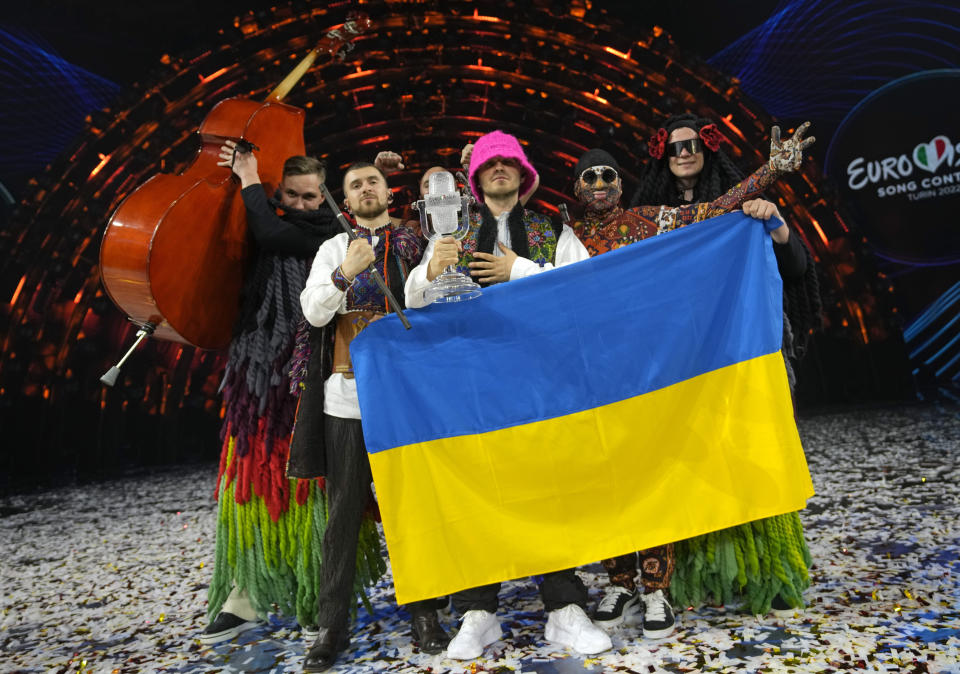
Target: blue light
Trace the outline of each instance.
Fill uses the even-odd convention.
[[[114,97],[119,89],[117,84],[66,61],[49,46],[34,37],[0,28],[0,97],[3,101],[0,113],[0,175],[20,175],[40,169],[52,160],[83,131],[85,115],[102,107]]]
[[[858,101],[883,84],[911,73],[960,66],[960,6],[955,2],[904,0],[873,0],[850,3],[839,0],[785,0],[768,19],[710,58],[710,64],[738,78],[744,91],[775,116],[783,118],[802,118],[838,122]]]

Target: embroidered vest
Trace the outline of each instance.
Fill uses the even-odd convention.
[[[418,263],[422,252],[420,245],[414,234],[405,228],[389,226],[378,231],[378,241],[374,247],[375,259],[374,266],[388,283],[403,308],[403,286],[410,269]],[[373,311],[386,314],[387,304],[383,293],[373,280],[369,272],[365,269],[358,274],[346,292],[346,306],[351,311]],[[399,272],[399,279],[395,273]],[[390,272],[391,267],[394,273]]]
[[[386,315],[388,304],[384,294],[373,279],[369,271],[365,269],[358,274],[346,292],[346,302],[347,312],[336,316],[335,341],[333,360],[333,371],[343,374],[347,378],[354,378],[349,349],[349,345],[356,336],[371,323]],[[419,262],[422,251],[417,235],[405,227],[395,227],[390,225],[377,232],[378,241],[374,247],[375,260],[374,267],[386,281],[403,309],[403,287],[410,269]]]
[[[542,266],[547,263],[554,264],[558,240],[557,235],[549,218],[531,211],[523,210],[523,222],[526,234],[529,253],[528,258]],[[477,251],[477,244],[480,229],[483,223],[482,215],[479,209],[471,209],[470,218],[470,229],[462,241],[463,251],[457,266],[458,271],[467,275],[470,271],[468,264],[475,259],[474,255]],[[511,242],[513,249],[517,248],[516,242]]]

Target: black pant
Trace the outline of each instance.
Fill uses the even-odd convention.
[[[322,545],[322,558],[318,596],[318,626],[331,629],[345,629],[354,590],[359,532],[372,478],[364,443],[360,421],[324,415],[324,432],[327,451],[326,490],[328,502],[328,519]]]
[[[576,604],[586,610],[587,590],[581,580],[572,569],[543,574],[539,587],[545,611],[549,612],[571,604]],[[498,607],[498,595],[501,583],[495,583],[457,592],[452,595],[454,607],[462,614],[469,610],[482,610],[494,613]]]
[[[345,629],[354,592],[359,531],[369,495],[372,477],[360,421],[324,415],[324,428],[327,458],[325,481],[329,508],[327,525],[322,544],[322,558],[318,596],[317,626],[333,629]],[[411,603],[406,607],[412,615],[433,608],[431,600]]]

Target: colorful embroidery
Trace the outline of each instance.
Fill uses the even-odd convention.
[[[592,256],[613,250],[640,240],[654,236],[657,232],[657,228],[649,219],[645,218],[634,212],[617,207],[605,214],[602,219],[588,217],[583,221],[578,221],[574,226],[574,231]]]
[[[729,212],[737,208],[747,199],[759,197],[764,190],[780,176],[780,171],[769,163],[764,165],[717,199],[708,203],[689,204],[677,207],[650,205],[638,206],[628,210],[657,228],[657,234],[662,233]]]
[[[558,242],[550,218],[524,209],[523,220],[527,234],[527,241],[529,249],[529,259],[541,265],[554,262]],[[477,249],[477,240],[483,220],[481,213],[478,209],[472,209],[470,216],[470,230],[462,242],[463,252],[456,268],[462,273],[469,274],[469,263],[474,260]]]
[[[374,248],[375,257],[374,266],[386,280],[384,259],[387,252],[387,230],[390,229],[390,238],[389,253],[398,263],[402,277],[405,278],[411,267],[416,265],[421,254],[420,243],[412,231],[404,227],[384,228],[377,232],[377,242]],[[351,310],[367,310],[385,312],[385,301],[384,296],[367,269],[357,275],[347,291],[346,298],[346,307]]]
[[[331,273],[331,280],[334,286],[341,291],[345,291],[350,287],[351,283],[342,272],[341,266],[339,266]]]

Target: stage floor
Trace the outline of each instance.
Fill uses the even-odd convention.
[[[501,612],[505,636],[472,665],[412,652],[405,617],[395,609],[389,579],[373,590],[374,614],[360,609],[352,646],[334,672],[645,672],[740,671],[809,672],[848,670],[895,672],[960,672],[960,408],[929,405],[817,415],[802,419],[799,424],[817,493],[802,515],[814,561],[807,609],[785,619],[747,616],[733,608],[682,610],[675,636],[658,643],[640,638],[635,625],[613,631],[614,651],[589,660],[551,647],[543,641],[543,615],[534,585],[528,581],[505,584]],[[214,466],[177,469],[105,483],[0,500],[0,670],[7,672],[299,672],[305,645],[290,620],[276,618],[232,642],[204,648],[195,638],[205,625],[205,602],[214,548]],[[581,570],[595,604],[605,575],[598,564]],[[442,616],[449,628],[455,619]]]

